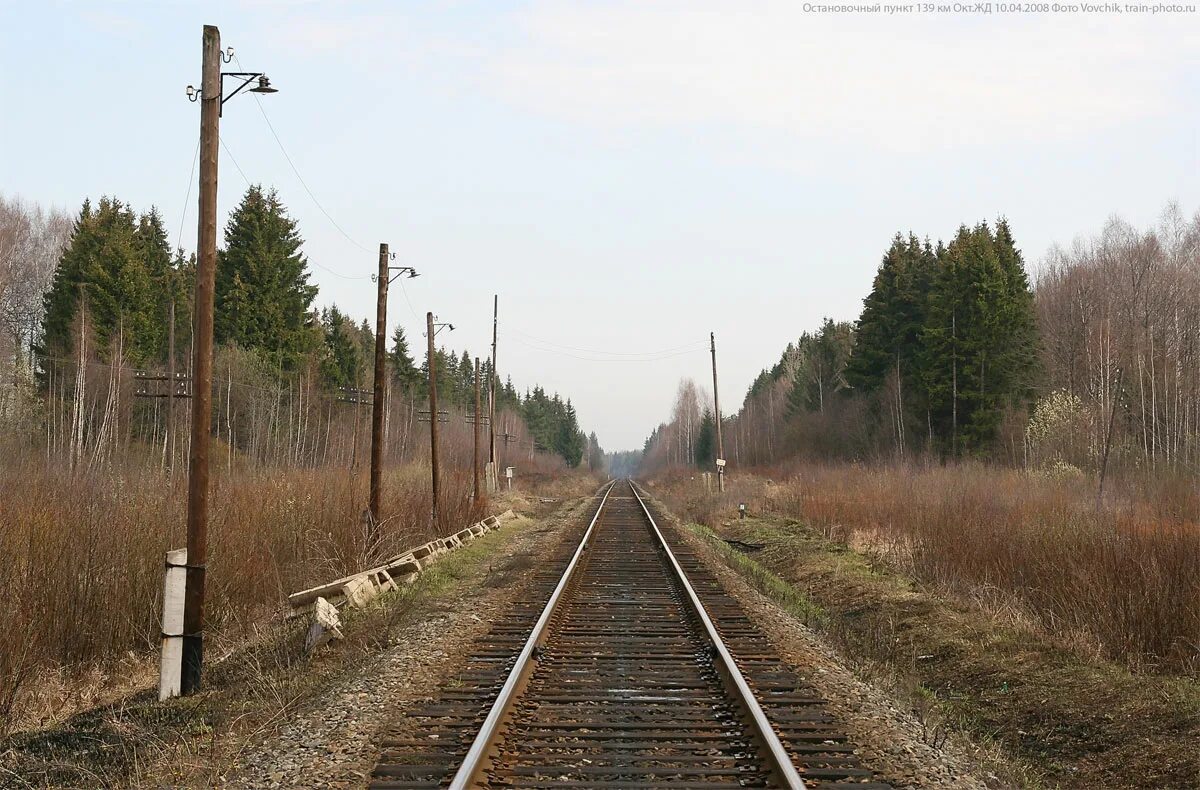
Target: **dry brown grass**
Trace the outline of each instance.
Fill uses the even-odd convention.
[[[1125,662],[1134,668],[1194,674],[1200,667],[1200,557],[1200,500],[1193,482],[1177,480],[1122,485],[1101,510],[1096,509],[1094,481],[1081,477],[1060,478],[973,465],[926,468],[839,466],[800,467],[775,482],[752,476],[734,476],[724,497],[704,494],[702,481],[677,477],[657,487],[684,516],[710,526],[734,513],[738,501],[746,501],[752,511],[800,518],[840,542],[871,546],[915,577],[995,609],[1009,608],[1013,617],[1028,618],[1067,645]]]
[[[86,476],[16,458],[0,466],[0,703],[0,731],[46,723],[117,690],[122,683],[146,681],[149,660],[159,643],[159,615],[164,551],[184,545],[185,479],[171,483],[158,470],[139,467]],[[362,517],[367,497],[367,472],[335,468],[308,470],[234,470],[217,478],[212,498],[208,584],[209,655],[218,656],[283,601],[284,594],[365,566],[368,561]],[[387,474],[384,513],[393,514],[381,527],[382,544],[374,554],[393,554],[435,536],[429,518],[428,468],[415,463]],[[460,525],[474,520],[467,476],[450,473],[443,491],[445,524]]]

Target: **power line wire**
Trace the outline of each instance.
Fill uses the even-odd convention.
[[[630,357],[626,358],[602,357],[588,357],[552,348],[546,348],[524,342],[519,338],[514,338],[514,342],[528,348],[545,353],[553,354],[589,362],[620,363],[638,363],[655,362],[677,357],[700,353],[706,350],[700,347],[663,354],[653,357]]]
[[[189,171],[188,185],[183,207],[183,212],[180,222],[176,248],[178,250],[181,246],[183,229],[186,222],[187,209],[190,201],[190,195],[195,174],[200,144],[200,140],[197,136],[197,142],[191,167]]]
[[[237,170],[244,180],[248,187],[252,185],[250,180],[243,171],[230,149],[222,137],[219,137],[220,144],[222,146]]]
[[[223,138],[219,138],[222,146],[237,170],[244,180],[249,188],[253,184],[242,169]],[[327,272],[343,279],[352,280],[357,280],[368,279],[364,276],[358,276],[346,275],[339,272],[314,260],[308,259],[315,266]]]
[[[254,98],[259,110],[262,115],[267,126],[289,165],[304,189],[317,207],[345,239],[365,253],[371,251],[350,236],[336,221],[324,207],[309,187],[281,141],[257,95]],[[235,55],[239,68],[243,68],[240,62]]]
[[[402,293],[407,304],[414,319],[419,321],[420,319],[408,296],[406,286],[401,278],[400,283]]]
[[[699,340],[669,348],[650,351],[639,351],[633,352],[592,349],[566,345],[539,338],[521,330],[512,328],[513,332],[537,343],[557,349],[561,349],[589,354],[617,357],[633,357],[637,358],[654,357],[665,354],[669,355],[675,352],[685,352],[700,349],[707,345],[708,340]],[[638,361],[638,359],[632,359],[631,361]],[[623,361],[618,359],[613,361]]]
[[[356,276],[343,274],[314,260],[309,260],[312,264],[333,275],[342,279],[349,280],[362,280],[369,279],[368,276]]]

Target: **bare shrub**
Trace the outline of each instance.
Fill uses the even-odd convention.
[[[6,603],[0,609],[0,731],[31,722],[19,715],[32,675],[49,671],[81,678],[88,669],[130,653],[157,650],[163,557],[166,550],[184,546],[186,480],[179,475],[174,483],[157,469],[138,466],[82,474],[63,468],[16,461],[0,465],[0,596]],[[415,463],[390,470],[386,478],[384,512],[392,515],[381,524],[381,546],[368,555],[362,516],[367,497],[367,472],[338,468],[236,471],[216,478],[212,501],[206,618],[217,656],[223,644],[240,637],[263,615],[281,607],[285,594],[363,567],[375,555],[396,553],[433,538],[427,464]],[[471,482],[468,472],[446,470],[442,506],[445,523],[457,528],[481,517],[470,498]]]
[[[972,600],[1019,609],[1047,632],[1076,647],[1149,670],[1195,673],[1200,647],[1200,535],[1200,502],[1193,482],[1161,477],[1152,482],[1127,480],[1105,509],[1096,511],[1094,481],[1079,475],[1049,475],[965,464],[947,467],[802,466],[777,485],[754,477],[732,476],[725,496],[704,495],[700,483],[679,476],[655,488],[689,519],[711,525],[736,516],[736,503],[745,500],[751,513],[776,513],[802,519],[836,541],[890,549],[888,557],[916,577]]]

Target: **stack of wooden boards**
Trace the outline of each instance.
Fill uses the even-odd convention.
[[[440,556],[454,550],[500,526],[515,517],[515,512],[509,510],[498,516],[490,516],[445,538],[436,539],[393,557],[375,567],[291,594],[288,598],[292,616],[313,612],[313,620],[306,643],[311,650],[332,638],[341,637],[337,606],[364,607],[382,593],[398,589],[399,585],[411,583],[426,568]]]

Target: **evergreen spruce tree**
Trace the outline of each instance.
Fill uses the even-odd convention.
[[[137,357],[143,360],[159,362],[166,359],[169,323],[169,305],[180,289],[177,274],[173,266],[170,246],[160,213],[153,206],[150,211],[139,217],[132,241],[135,259],[139,262],[141,270],[135,276],[143,278],[148,290],[140,301],[142,307],[126,330],[126,346],[134,350]]]
[[[397,326],[392,338],[392,348],[389,353],[391,372],[392,377],[403,393],[415,398],[425,397],[426,380],[409,352],[408,344],[403,327]]]
[[[473,410],[474,402],[474,363],[468,352],[464,350],[458,362],[458,386],[460,394],[460,403],[469,410]]]
[[[588,438],[588,466],[590,471],[595,472],[601,472],[605,466],[605,454],[598,440],[597,434],[593,431]]]
[[[846,370],[846,380],[850,386],[868,393],[877,391],[891,375],[898,375],[902,384],[913,388],[920,377],[919,362],[921,358],[922,334],[932,281],[938,266],[937,256],[927,241],[923,245],[911,232],[906,239],[898,233],[882,261],[871,291],[864,301],[864,307],[855,329],[854,351]]]
[[[992,366],[1002,375],[1003,389],[1010,395],[1012,406],[1019,406],[1033,399],[1039,374],[1039,332],[1033,293],[1021,253],[1017,248],[1007,219],[1001,218],[996,225],[995,245],[1005,292],[1001,323],[1005,328],[1006,340],[997,351],[997,358]]]
[[[785,413],[790,418],[812,410],[811,393],[810,384],[812,380],[812,373],[814,337],[810,332],[804,332],[796,344],[789,344],[789,348],[794,348],[794,368],[791,385],[787,399]]]
[[[1032,294],[1024,267],[1007,222],[1001,219],[994,233],[985,222],[972,228],[961,227],[949,245],[922,243],[913,235],[895,237],[883,260],[856,327],[852,355],[844,373],[848,384],[868,395],[888,386],[889,409],[901,436],[935,434],[943,450],[955,454],[984,447],[994,435],[1005,406],[1019,405],[1031,395],[1035,380],[1037,333]]]
[[[78,315],[83,294],[89,283],[89,270],[95,258],[99,243],[95,226],[97,209],[93,208],[90,199],[85,201],[75,222],[70,240],[56,266],[50,286],[44,298],[43,337],[43,352],[51,356],[66,357],[74,347],[72,325]]]
[[[127,357],[141,362],[142,356],[136,342],[129,341],[144,331],[151,297],[151,285],[145,261],[139,259],[136,240],[136,218],[131,209],[114,199],[107,204],[102,200],[97,216],[98,248],[87,269],[88,316],[90,325],[96,330],[97,347],[112,349],[119,341]]]
[[[358,387],[362,373],[361,356],[353,322],[334,305],[322,311],[321,318],[325,347],[322,359],[322,372],[327,385],[331,388]]]
[[[794,346],[794,371],[786,407],[787,416],[792,417],[805,412],[824,411],[835,395],[845,389],[847,368],[855,342],[854,328],[846,322],[835,323],[828,317],[815,335],[805,332]]]
[[[1022,404],[1031,394],[1036,366],[1036,324],[1027,277],[1006,222],[1001,232],[995,235],[985,222],[972,229],[962,228],[942,253],[942,262],[932,289],[926,326],[922,335],[925,342],[923,365],[932,421],[949,453],[956,455],[981,449],[994,437],[1005,406]]]
[[[898,232],[883,258],[874,280],[871,291],[864,300],[863,307],[857,326],[857,346],[846,372],[848,381],[857,389],[867,392],[878,390],[893,362],[893,352],[899,339],[898,324],[899,278],[906,259],[905,242]]]
[[[571,468],[578,467],[583,458],[585,438],[579,428],[576,412],[569,398],[563,407],[558,420],[558,433],[557,450]]]
[[[461,396],[458,386],[458,372],[457,359],[453,352],[447,352],[445,348],[437,348],[435,352],[437,390],[440,403],[439,407],[460,402]],[[428,381],[428,369],[426,364],[425,373]]]
[[[160,217],[154,209],[138,218],[130,208],[115,198],[103,197],[95,207],[86,200],[75,225],[72,237],[57,266],[45,299],[43,351],[53,356],[67,356],[75,346],[82,297],[87,299],[87,323],[103,356],[115,352],[118,342],[125,358],[137,364],[155,363],[165,358],[166,308],[176,275]]]
[[[811,356],[809,393],[808,399],[811,409],[823,412],[836,393],[845,388],[845,367],[850,357],[853,340],[852,329],[845,323],[837,324],[827,317],[813,342]]]
[[[169,319],[171,298],[173,295],[175,308],[175,352],[178,368],[187,359],[192,337],[192,310],[196,260],[194,254],[185,256],[183,248],[178,248],[172,259],[172,279],[169,293],[164,300],[166,314]],[[164,344],[168,341],[165,337]]]
[[[292,366],[311,346],[312,334],[309,330],[309,310],[318,289],[308,283],[309,273],[296,223],[289,217],[275,190],[266,193],[260,185],[250,187],[228,221],[225,234],[226,247],[219,252],[215,291],[216,308],[214,329],[216,342],[261,351],[283,366]]]
[[[922,331],[922,375],[931,423],[945,450],[956,456],[960,449],[960,391],[969,321],[965,321],[971,276],[966,248],[971,242],[970,231],[962,225],[953,241],[944,248],[939,258],[939,269],[932,285],[925,324]]]

